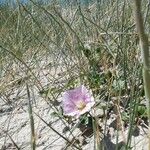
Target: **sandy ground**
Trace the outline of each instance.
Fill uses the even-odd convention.
[[[31,149],[30,144],[30,124],[28,110],[27,105],[22,106],[22,108],[18,107],[14,108],[3,105],[0,116],[0,125],[1,123],[0,132],[0,149],[2,150],[6,149],[7,150],[17,149],[13,143],[12,141],[14,141],[20,149],[27,150]],[[52,130],[40,119],[35,115],[34,114],[35,126],[36,136],[37,150],[60,150],[65,149],[66,141],[62,138],[56,133]],[[53,117],[51,114],[53,111],[51,107],[45,102],[39,99],[37,103],[33,108],[34,112],[37,112],[39,116],[40,116],[48,123],[50,123],[53,128],[58,132],[64,136],[72,140],[72,136],[70,136],[66,132],[66,136],[63,132],[63,130],[65,127],[64,123],[57,117]],[[139,131],[140,132],[136,131],[135,136],[133,136],[132,144],[134,150],[148,150],[148,140],[145,133],[144,132],[140,126]],[[105,149],[110,150],[115,150],[116,147],[115,142],[116,141],[114,132],[112,137],[105,136],[104,140],[107,148]],[[86,149],[94,150],[94,144],[93,140],[93,136],[86,139],[87,144],[83,146],[83,150]],[[79,129],[76,129],[73,133],[77,138],[78,139],[81,133]],[[69,149],[77,149],[72,147],[68,148]],[[120,135],[120,143],[122,138]],[[126,132],[124,133],[127,133],[127,129]]]
[[[1,104],[0,123],[1,124],[0,131],[0,149],[2,150],[7,149],[5,150],[17,149],[13,143],[13,141],[15,142],[20,149],[28,150],[31,149],[30,146],[30,131],[30,124],[28,110],[28,105],[25,103],[21,105],[20,104],[14,108],[10,106],[2,105]],[[64,148],[66,144],[66,141],[62,138],[45,124],[40,118],[35,115],[34,114],[35,131],[36,136],[37,150],[44,150],[49,149],[56,150],[60,150]],[[52,116],[51,113],[54,112],[54,111],[51,106],[41,99],[36,99],[36,106],[34,103],[33,110],[33,111],[39,115],[45,121],[49,124],[58,132],[67,138],[72,139],[73,137],[68,133],[64,134],[63,131],[66,125],[69,126],[67,123],[65,124],[57,117],[56,116]],[[82,133],[77,128],[73,133],[74,137]]]
[[[12,86],[6,93],[12,93],[7,95],[7,103],[5,100],[4,94],[0,99],[0,150],[11,150],[16,149],[29,150],[31,149],[30,142],[31,133],[28,109],[28,100],[26,92],[26,86],[17,87]],[[65,127],[70,125],[66,122],[64,122],[58,117],[51,115],[55,110],[52,106],[50,102],[45,101],[37,91],[36,87],[32,87],[30,91],[33,110],[36,113],[45,121],[59,133],[54,132],[51,128],[50,128],[38,117],[34,114],[35,131],[36,139],[36,144],[37,150],[67,150],[65,149],[72,150],[77,148],[73,147],[74,146],[66,147],[67,143],[58,133],[62,135],[71,141],[73,138],[73,136],[81,141],[80,145],[83,141],[81,136],[81,132],[78,128],[74,130],[72,134],[68,131],[65,133],[63,132]],[[132,146],[133,144],[132,150],[148,150],[148,140],[146,134],[147,130],[143,127],[139,127],[134,136],[132,136],[133,140],[132,141]],[[48,73],[53,77],[58,78],[59,70],[62,72],[63,68],[57,68],[57,70],[52,70],[54,69],[48,70],[41,67],[37,74],[43,86],[50,82],[49,86],[50,85],[54,85],[55,83],[58,87],[58,84],[54,82],[58,80],[48,78]],[[102,140],[106,150],[116,150],[116,133],[108,124],[108,128],[110,127],[110,135],[103,136],[103,140]],[[86,144],[81,148],[84,150],[94,150],[94,135],[85,138]],[[119,137],[120,145],[122,145],[122,136],[119,132]],[[127,138],[128,129],[126,129],[124,133],[125,133],[125,138]],[[61,106],[57,106],[58,110]],[[108,121],[111,125],[111,121]],[[10,102],[8,102],[9,98]]]

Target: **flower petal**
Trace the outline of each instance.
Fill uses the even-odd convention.
[[[90,111],[91,107],[95,104],[94,99],[92,95],[87,89],[85,86],[81,85],[81,86],[75,89],[71,90],[69,90],[63,93],[62,98],[62,103],[65,116],[66,115],[79,117],[81,115],[89,111]],[[85,107],[82,107],[83,106]]]

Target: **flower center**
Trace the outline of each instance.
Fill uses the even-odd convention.
[[[79,108],[77,109],[81,111],[82,110],[86,107],[86,103],[82,101],[80,101],[76,103],[76,107]]]

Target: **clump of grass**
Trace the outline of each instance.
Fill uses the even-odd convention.
[[[139,120],[147,121],[147,112],[142,109],[146,109],[142,76],[142,66],[140,56],[140,51],[138,45],[139,39],[135,29],[135,25],[133,13],[133,7],[131,2],[118,0],[116,1],[109,0],[92,2],[87,5],[82,5],[80,2],[70,3],[66,7],[54,2],[41,5],[31,0],[28,4],[24,4],[17,1],[16,7],[12,7],[8,5],[0,6],[2,18],[0,24],[1,29],[0,60],[0,66],[1,70],[0,75],[1,79],[0,90],[1,95],[4,105],[12,106],[14,110],[20,107],[24,110],[23,104],[27,101],[26,92],[23,92],[27,82],[31,90],[30,98],[30,110],[33,110],[32,115],[36,114],[37,118],[53,131],[57,135],[63,139],[66,143],[67,147],[82,149],[83,143],[77,140],[80,136],[84,137],[85,142],[87,139],[84,133],[92,131],[90,136],[94,134],[95,142],[95,149],[103,148],[108,149],[107,140],[109,140],[109,132],[111,117],[114,116],[116,121],[115,130],[117,133],[115,146],[110,142],[112,147],[118,149],[122,146],[126,145],[126,149],[129,149],[132,145],[133,126],[139,126]],[[95,111],[101,109],[101,114],[98,115],[91,121],[89,116],[83,116],[77,124],[75,119],[64,116],[61,108],[61,104],[59,100],[63,91],[73,88],[81,84],[90,87],[96,100]],[[44,100],[46,106],[50,108],[51,116],[48,112],[47,118],[52,119],[53,117],[61,122],[63,127],[70,128],[64,133],[58,132],[57,129],[50,124],[43,117],[39,115],[40,111],[37,104],[41,104]],[[146,31],[149,24],[148,18],[149,14],[148,8],[144,15]],[[79,134],[74,134],[77,128],[83,126]],[[38,146],[38,141],[32,141],[33,148]],[[148,5],[147,1],[143,1],[143,11]],[[123,139],[123,144],[119,144],[120,132]],[[37,128],[35,127],[32,132],[36,137]],[[7,135],[11,135],[8,127]],[[124,134],[128,127],[128,135]],[[36,127],[36,121],[31,125]],[[38,113],[33,111],[37,108]],[[18,100],[16,102],[13,97]]]

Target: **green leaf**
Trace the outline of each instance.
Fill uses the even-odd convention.
[[[146,117],[147,115],[147,107],[145,105],[141,104],[140,104],[137,109],[138,115],[140,115],[142,117]]]

